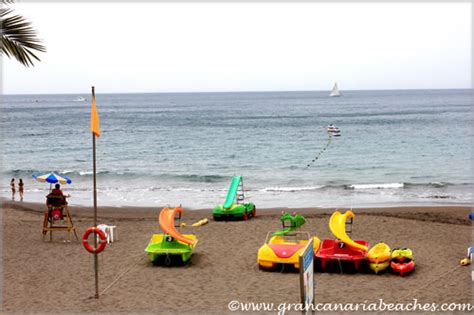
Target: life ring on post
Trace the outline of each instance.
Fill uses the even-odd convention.
[[[101,252],[105,249],[106,245],[106,236],[104,232],[100,229],[96,227],[89,227],[84,233],[82,238],[84,247],[88,252],[93,253],[97,253],[97,254]],[[95,249],[90,243],[89,245],[88,239],[89,235],[93,233],[99,236],[99,245]]]

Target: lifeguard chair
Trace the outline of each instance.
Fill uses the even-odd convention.
[[[49,194],[46,198],[47,198],[46,205],[47,210],[45,211],[44,216],[43,228],[42,232],[43,236],[43,241],[48,232],[50,233],[50,243],[52,240],[52,231],[68,231],[68,239],[70,239],[70,233],[73,232],[77,240],[79,240],[76,230],[73,223],[72,218],[69,212],[65,196]]]

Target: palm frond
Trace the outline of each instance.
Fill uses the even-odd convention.
[[[40,60],[33,51],[46,52],[46,47],[42,45],[42,41],[37,36],[36,32],[29,21],[26,20],[23,16],[17,15],[9,16],[14,10],[7,8],[0,8],[0,23],[1,41],[2,45],[1,49],[1,53],[6,55],[8,58],[13,57],[26,67],[33,66],[33,59]]]

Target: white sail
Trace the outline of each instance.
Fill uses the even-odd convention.
[[[338,89],[337,83],[335,83],[333,88],[330,94],[331,97],[337,97],[341,95]]]

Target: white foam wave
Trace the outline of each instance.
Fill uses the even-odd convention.
[[[65,170],[58,172],[61,174],[66,174],[73,173],[76,171],[72,170]]]
[[[320,189],[324,187],[326,187],[322,185],[321,186],[317,186],[297,187],[268,187],[261,190],[259,191],[266,192],[287,192],[306,191],[310,191]]]
[[[430,185],[437,187],[443,187],[447,185],[447,183],[443,182],[439,182],[435,181],[437,182],[430,182]]]
[[[357,190],[370,189],[393,189],[404,188],[404,183],[384,183],[382,184],[353,184],[348,186],[349,188]]]

